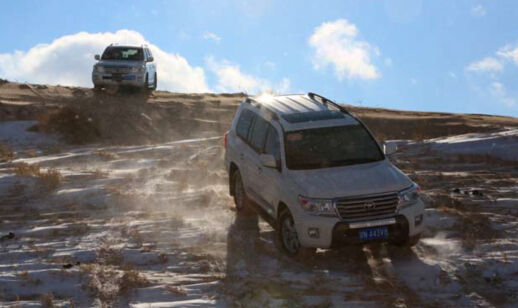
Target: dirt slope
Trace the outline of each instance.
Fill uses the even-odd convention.
[[[138,144],[166,141],[191,136],[196,131],[196,136],[205,135],[221,135],[228,127],[237,106],[245,97],[243,93],[229,94],[185,94],[156,91],[149,94],[132,91],[95,94],[91,89],[85,88],[23,84],[6,82],[0,85],[0,120],[40,120],[40,126],[36,128],[42,131],[62,133],[70,142],[77,143],[97,142],[102,141],[111,143]],[[348,109],[365,121],[379,139],[411,139],[418,140],[474,132],[487,132],[518,126],[518,119],[509,117],[481,115],[402,111],[377,108],[365,108],[346,105]]]

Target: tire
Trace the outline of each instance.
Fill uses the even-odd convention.
[[[156,90],[157,86],[157,75],[155,71],[154,76],[154,81],[153,85],[152,90]]]
[[[94,89],[93,87],[94,92],[98,92],[102,91],[102,86],[100,85],[94,85]]]
[[[283,251],[290,257],[294,257],[301,260],[305,260],[313,258],[317,249],[311,248],[302,247],[299,242],[298,237],[293,218],[289,210],[284,210],[279,216],[277,231],[278,239]]]
[[[248,208],[249,201],[248,197],[247,197],[239,170],[236,170],[233,174],[232,176],[234,191],[233,191],[235,207],[236,207],[236,211],[240,212],[243,211],[247,206]]]
[[[149,90],[149,78],[147,72],[146,74],[144,83],[144,87],[143,87],[145,90]]]

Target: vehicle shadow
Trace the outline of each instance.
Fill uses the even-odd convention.
[[[431,291],[458,290],[455,285],[448,282],[444,272],[438,266],[426,264],[412,249],[399,247],[384,243],[374,243],[345,246],[335,249],[319,250],[313,258],[302,260],[289,257],[282,253],[275,241],[275,230],[260,230],[258,214],[252,210],[245,210],[238,213],[228,231],[227,240],[226,273],[226,289],[235,288],[229,293],[242,295],[256,292],[257,288],[266,288],[270,293],[273,288],[280,298],[291,298],[302,292],[324,294],[336,292],[345,302],[358,300],[362,302],[390,303],[396,305],[401,302],[407,305],[427,306],[427,302],[421,296],[427,297]],[[440,303],[432,298],[429,302],[433,305]],[[358,289],[363,291],[359,296]]]

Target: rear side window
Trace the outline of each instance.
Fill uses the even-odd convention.
[[[248,133],[251,125],[255,116],[255,115],[251,110],[245,109],[241,114],[236,127],[236,132],[238,136],[242,138],[246,141],[248,141]]]
[[[262,117],[258,116],[255,121],[251,135],[250,140],[250,144],[255,150],[260,151],[264,148],[263,147],[268,129],[269,123],[265,120]]]

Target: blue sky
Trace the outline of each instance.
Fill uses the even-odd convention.
[[[95,50],[99,53],[107,40],[123,36],[145,40],[154,46],[163,78],[160,88],[176,91],[225,91],[242,90],[252,93],[268,89],[278,92],[298,92],[315,91],[338,101],[365,106],[377,106],[397,109],[497,114],[518,116],[518,2],[490,0],[472,1],[421,1],[417,0],[377,1],[71,1],[52,1],[4,1],[0,3],[0,77],[20,81],[88,85],[89,71],[94,61],[90,54]],[[44,58],[64,54],[71,59],[56,62]],[[78,57],[79,48],[88,49],[88,61]],[[59,39],[68,36],[66,50]],[[88,39],[77,37],[80,32],[89,33]],[[116,36],[94,36],[98,33],[111,33]],[[131,32],[117,32],[125,28]]]

